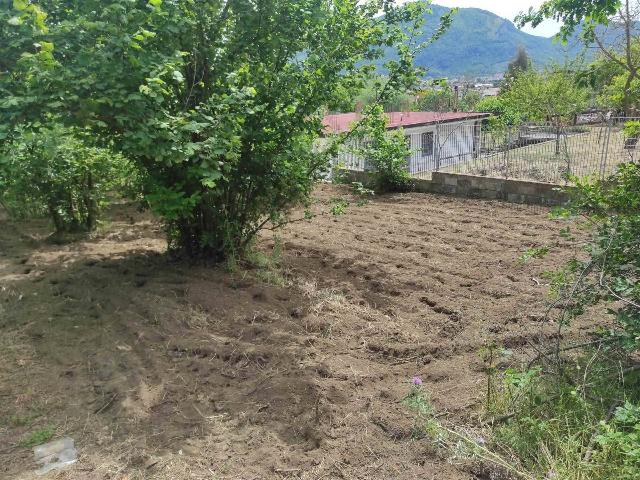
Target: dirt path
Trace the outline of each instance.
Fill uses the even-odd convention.
[[[226,271],[171,262],[162,253],[165,246],[159,226],[149,217],[124,208],[114,209],[110,225],[92,239],[59,246],[45,242],[46,226],[0,223],[0,478],[33,478],[32,453],[24,444],[31,433],[49,429],[56,437],[67,435],[75,438],[81,461],[50,478],[73,479],[203,478],[212,479],[475,479],[473,464],[449,464],[423,440],[412,438],[412,416],[400,402],[413,375],[422,376],[438,411],[460,424],[472,424],[480,409],[485,382],[478,350],[491,341],[513,350],[512,362],[531,351],[529,343],[554,334],[554,327],[540,323],[546,289],[541,274],[568,256],[571,246],[558,234],[562,225],[540,212],[507,204],[414,194],[380,198],[341,217],[323,216],[310,223],[295,223],[282,234],[284,286],[266,284],[260,271]],[[554,247],[547,258],[522,265],[516,260],[527,248],[542,245]],[[341,192],[330,186],[319,189],[320,209]],[[268,251],[274,241],[265,235],[260,247]],[[575,335],[589,325],[576,324]]]

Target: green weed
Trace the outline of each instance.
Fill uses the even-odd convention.
[[[549,253],[550,249],[544,245],[540,247],[536,247],[530,248],[518,258],[519,263],[522,264],[528,263],[527,262],[532,259],[541,259],[545,257]]]
[[[40,445],[50,440],[53,436],[55,432],[55,428],[53,426],[50,426],[34,431],[27,435],[24,439],[20,441],[19,445],[22,447],[28,448]]]
[[[431,401],[427,390],[423,387],[421,378],[414,377],[410,392],[403,400],[403,404],[410,408],[415,414],[413,433],[414,438],[427,438],[439,450],[445,455],[458,459],[477,460],[495,465],[502,469],[515,475],[519,478],[534,480],[534,477],[522,471],[511,463],[499,453],[490,449],[484,437],[476,431],[467,429],[449,427],[439,420]]]
[[[280,287],[286,287],[289,283],[283,271],[281,264],[283,247],[280,238],[275,237],[273,251],[269,254],[256,250],[252,250],[245,256],[245,262],[255,270],[255,277],[261,281],[268,284]]]
[[[501,374],[501,380],[487,407],[487,412],[493,419],[493,433],[490,447],[535,478],[552,478],[560,480],[605,480],[613,478],[627,480],[637,479],[640,465],[640,412],[637,380],[627,378],[621,385],[607,362],[592,358],[572,364],[564,364],[562,376],[545,374],[540,368],[519,370],[509,369]],[[625,398],[629,400],[623,406],[619,400]]]
[[[5,420],[8,425],[14,427],[18,427],[29,426],[42,415],[36,412],[31,412],[23,415],[15,414],[8,417]]]

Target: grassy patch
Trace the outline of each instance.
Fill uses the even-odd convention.
[[[584,359],[579,359],[572,364],[564,364],[562,376],[545,374],[542,369],[526,370],[508,370],[500,374],[497,389],[489,407],[495,420],[491,446],[496,452],[536,478],[549,478],[568,480],[636,479],[640,466],[640,451],[637,447],[640,436],[640,393],[638,378],[629,376],[620,381],[619,372],[606,361],[600,361],[594,354]]]
[[[285,275],[281,265],[282,251],[281,242],[276,237],[272,253],[268,254],[257,250],[253,250],[249,252],[244,260],[249,267],[255,270],[254,274],[256,278],[265,283],[279,287],[287,287],[289,283]]]
[[[24,414],[14,414],[4,418],[4,423],[11,427],[20,427],[29,426],[42,415],[40,412],[34,410]]]
[[[19,446],[23,447],[28,448],[40,445],[50,440],[53,436],[55,432],[55,428],[53,426],[49,426],[44,428],[36,430],[30,433],[24,438],[20,441]]]
[[[446,419],[435,414],[427,392],[419,379],[415,379],[410,392],[402,402],[415,413],[414,436],[429,441],[451,459],[478,461],[500,469],[508,478],[570,480],[638,480],[640,470],[640,379],[637,372],[622,377],[620,369],[612,368],[610,363],[598,357],[597,352],[585,357],[567,361],[562,366],[563,372],[561,376],[546,373],[542,368],[501,371],[487,369],[489,386],[485,414],[485,422],[471,427],[447,426]]]
[[[481,429],[477,429],[449,426],[437,415],[435,409],[431,403],[429,393],[422,385],[422,380],[418,377],[414,377],[410,392],[403,400],[403,404],[413,411],[415,416],[412,434],[414,439],[424,438],[426,441],[430,441],[435,449],[453,461],[472,461],[490,464],[501,472],[499,478],[522,478],[528,480],[535,480],[535,477],[520,469],[518,465],[511,462],[505,457],[490,447],[485,438],[484,433]]]

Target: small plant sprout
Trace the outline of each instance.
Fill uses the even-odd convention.
[[[357,206],[362,206],[366,205],[371,197],[375,195],[374,191],[365,187],[361,182],[354,182],[351,184],[352,190],[352,194],[358,198]]]
[[[349,205],[349,202],[343,199],[337,199],[333,201],[333,205],[330,210],[331,214],[334,216],[340,216],[345,214],[347,209]]]
[[[52,438],[55,432],[55,428],[53,426],[49,426],[32,432],[23,439],[19,444],[22,447],[28,448],[43,444]]]
[[[419,376],[415,376],[410,380],[411,388],[408,394],[403,398],[402,403],[415,412],[416,416],[415,415],[413,430],[414,437],[418,438],[423,437],[426,433],[437,438],[436,424],[433,423],[433,409],[428,391],[423,385],[423,380]]]
[[[344,163],[338,163],[333,167],[332,176],[332,183],[337,184],[346,184],[348,176],[348,169]]]
[[[492,410],[492,406],[494,402],[494,393],[496,389],[496,377],[498,370],[498,362],[503,358],[509,355],[511,352],[502,348],[495,343],[491,342],[482,347],[478,353],[484,364],[484,371],[487,375],[486,404],[488,412]]]
[[[530,248],[519,257],[518,258],[518,262],[521,264],[526,264],[529,260],[534,259],[541,259],[545,257],[550,251],[549,247],[543,246],[538,247],[534,247]]]

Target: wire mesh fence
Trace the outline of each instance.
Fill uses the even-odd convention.
[[[407,133],[405,137],[412,154],[407,158],[407,170],[415,177],[427,177],[433,172],[445,172],[534,181],[558,184],[569,184],[573,177],[595,176],[602,179],[613,172],[620,163],[637,160],[640,150],[640,141],[636,138],[625,138],[624,125],[633,118],[609,118],[604,122],[570,126],[558,126],[550,124],[524,124],[507,128],[491,129],[483,126],[479,123],[451,123],[431,126],[423,131]],[[339,161],[349,169],[367,171],[373,169],[369,162],[352,153],[346,153]]]
[[[470,161],[459,162],[447,169],[441,171],[545,182],[559,184],[569,184],[572,177],[594,176],[604,178],[613,172],[620,163],[632,161],[637,157],[637,142],[625,138],[623,133],[624,123],[618,122],[610,122],[602,125],[559,126],[549,125],[523,125],[500,132],[487,131],[482,134],[480,154]]]

